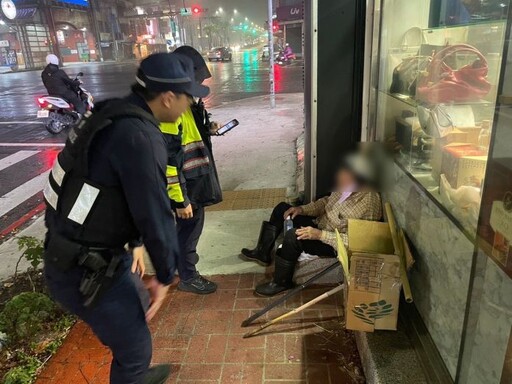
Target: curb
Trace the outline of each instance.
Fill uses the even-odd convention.
[[[13,232],[22,227],[29,221],[37,216],[45,210],[45,203],[41,203],[30,211],[26,213],[20,218],[0,232],[0,241],[4,241],[8,239]]]

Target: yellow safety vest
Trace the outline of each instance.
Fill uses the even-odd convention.
[[[206,174],[209,172],[210,161],[207,150],[198,129],[191,109],[190,108],[174,123],[161,123],[160,128],[164,135],[170,135],[177,139],[181,134],[181,145],[183,153],[183,160],[182,164],[168,164],[166,173],[168,185],[168,194],[170,199],[179,204],[183,204],[188,201],[183,186],[186,180]]]

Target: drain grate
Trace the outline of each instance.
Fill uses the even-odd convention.
[[[207,211],[245,210],[268,208],[274,208],[279,203],[283,201],[287,201],[285,188],[278,188],[274,189],[261,189],[251,190],[229,191],[223,191],[223,202],[213,206],[207,207]]]

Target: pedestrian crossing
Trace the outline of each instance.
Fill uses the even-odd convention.
[[[36,206],[41,206],[43,199],[42,192],[48,179],[48,175],[55,159],[60,149],[60,145],[56,144],[54,148],[48,147],[36,148],[38,147],[28,148],[4,147],[0,145],[0,233],[6,228],[17,222],[29,212],[33,211]]]

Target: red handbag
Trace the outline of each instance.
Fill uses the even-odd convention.
[[[491,85],[487,79],[488,69],[487,59],[475,48],[469,45],[461,44],[446,47],[433,56],[432,60],[426,69],[426,74],[418,79],[416,96],[417,100],[430,104],[477,101],[487,95],[491,89]],[[464,66],[458,69],[454,69],[447,64],[447,59],[454,58],[457,53],[473,54],[478,57],[473,63]]]

